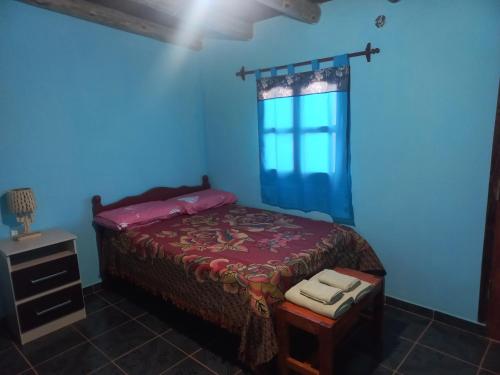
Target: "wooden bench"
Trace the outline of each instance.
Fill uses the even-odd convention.
[[[353,304],[349,310],[337,320],[332,319],[287,301],[279,305],[277,313],[277,332],[279,349],[278,360],[281,375],[289,374],[290,370],[302,374],[331,375],[334,371],[334,356],[337,345],[351,330],[360,318],[362,313],[371,307],[371,316],[374,338],[380,344],[375,346],[381,349],[381,344],[383,325],[384,293],[384,278],[345,268],[334,268],[337,272],[356,277],[375,285],[374,289],[357,304]],[[319,346],[318,355],[319,369],[313,367],[310,363],[302,362],[290,356],[290,325],[317,337]]]

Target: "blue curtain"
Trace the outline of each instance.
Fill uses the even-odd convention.
[[[287,75],[277,76],[275,71],[271,71],[271,77],[262,78],[257,73],[261,192],[263,202],[277,207],[307,211],[317,211],[329,214],[334,221],[354,225],[351,191],[349,138],[349,99],[350,69],[347,55],[335,57],[333,68],[320,69],[317,61],[313,63],[313,71],[294,74],[291,65]]]

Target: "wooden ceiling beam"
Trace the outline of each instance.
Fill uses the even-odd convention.
[[[203,31],[211,31],[238,40],[250,40],[253,36],[253,24],[237,18],[224,14],[224,10],[211,4],[200,10],[204,13],[200,15],[199,25],[195,27]],[[128,0],[134,3],[146,6],[155,11],[162,12],[179,19],[179,26],[182,27],[183,20],[189,19],[191,12],[196,12],[195,6],[204,6],[199,0],[186,1],[172,0]],[[190,27],[194,27],[192,24]]]
[[[319,21],[321,14],[321,9],[319,5],[308,0],[255,0],[258,2],[283,14],[287,16],[309,24],[316,23]]]
[[[201,35],[194,36],[192,40],[187,41],[179,38],[178,31],[172,28],[142,19],[128,14],[118,10],[113,9],[91,2],[84,0],[20,0],[26,3],[54,11],[79,18],[98,23],[115,28],[156,39],[165,42],[183,45],[192,49],[198,50],[202,48]]]

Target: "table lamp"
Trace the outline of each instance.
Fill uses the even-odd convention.
[[[18,222],[24,224],[24,229],[22,233],[14,237],[14,240],[23,240],[40,236],[41,232],[30,232],[30,226],[33,222],[33,218],[36,207],[35,197],[31,188],[17,188],[9,191],[7,196],[8,208],[16,217]]]

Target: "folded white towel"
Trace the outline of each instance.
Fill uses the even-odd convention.
[[[342,296],[342,292],[340,289],[323,284],[316,280],[311,281],[307,281],[303,283],[300,289],[301,294],[313,299],[324,304],[330,305],[334,303],[339,300]]]
[[[374,288],[374,285],[368,282],[362,281],[360,281],[360,283],[357,287],[350,291],[345,293],[345,294],[353,298],[354,303],[358,302]]]
[[[323,283],[340,289],[345,292],[352,290],[360,284],[360,280],[354,277],[343,274],[329,269],[325,269],[313,276],[311,279],[316,279]]]
[[[337,319],[347,311],[348,311],[353,301],[352,297],[343,294],[340,300],[331,305],[326,305],[320,302],[318,302],[301,294],[300,290],[307,281],[303,280],[289,290],[285,294],[285,299],[300,306],[304,307],[317,313],[333,319]]]

